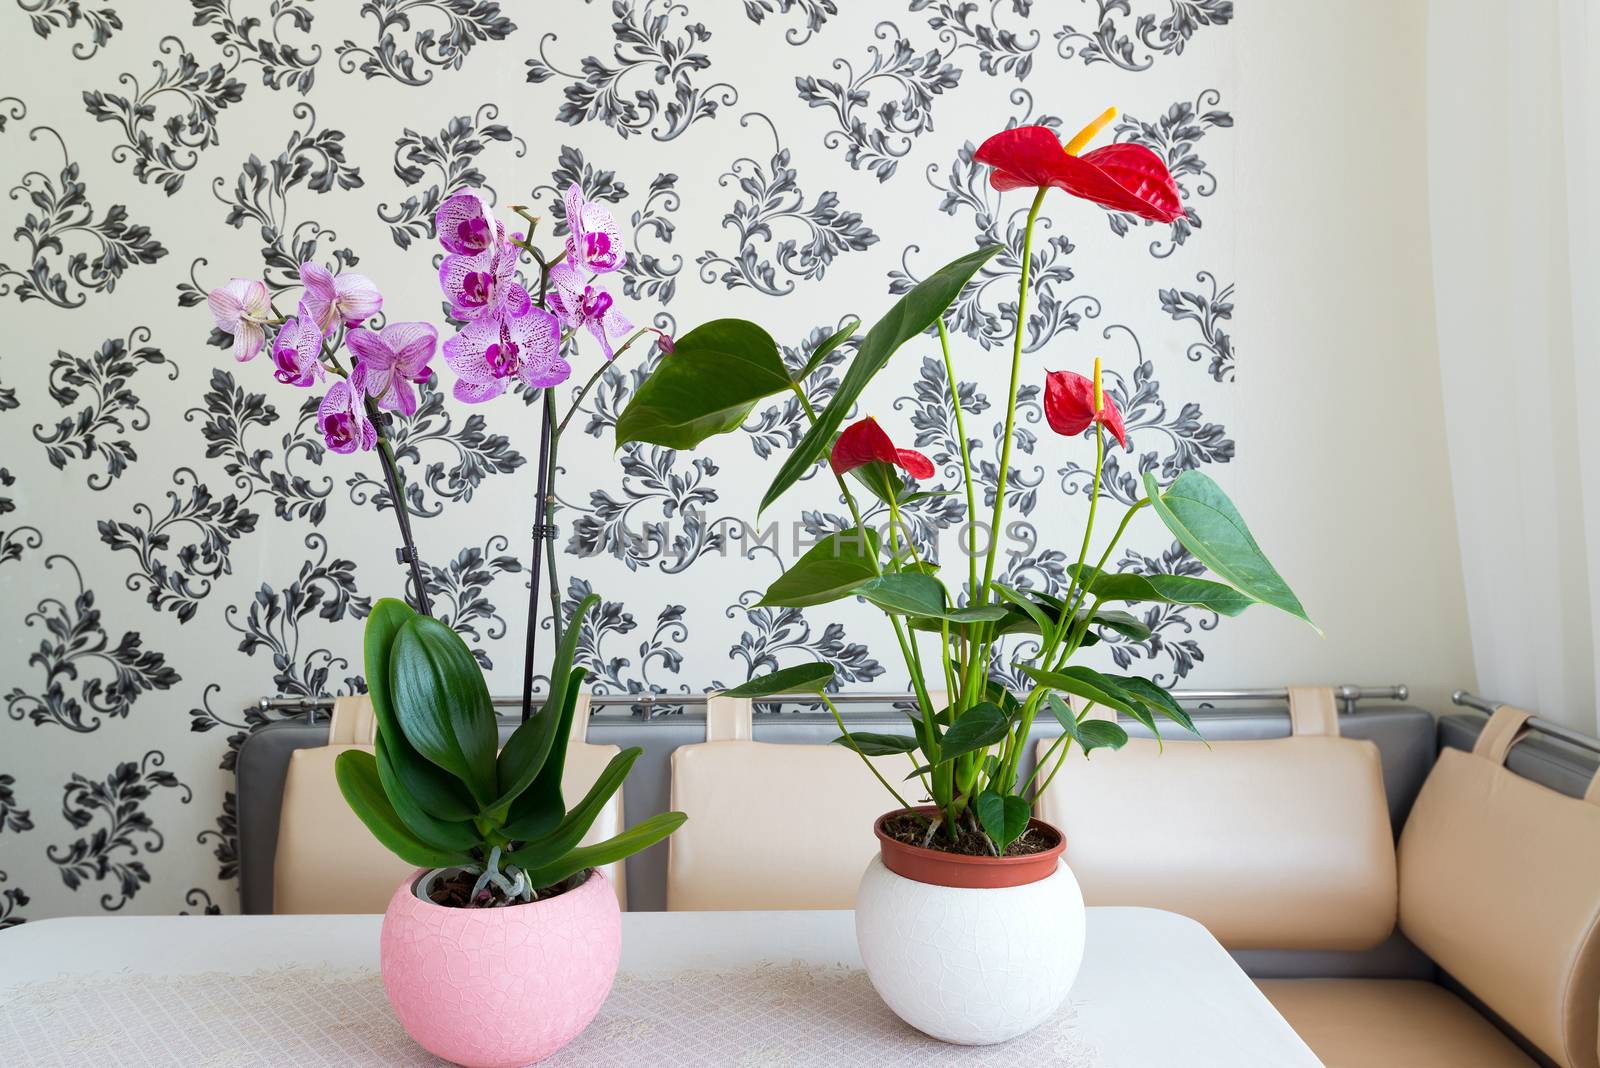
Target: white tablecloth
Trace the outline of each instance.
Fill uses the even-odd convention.
[[[617,984],[592,1028],[548,1064],[1055,1064],[1112,1068],[1311,1067],[1320,1063],[1204,928],[1183,917],[1148,909],[1091,908],[1085,960],[1068,1005],[1039,1031],[1002,1046],[974,1049],[938,1044],[897,1022],[877,998],[860,969],[851,912],[625,913],[622,963]],[[376,972],[379,916],[305,917],[97,917],[39,921],[0,933],[0,1065],[346,1065],[438,1063],[406,1039],[386,1007]]]

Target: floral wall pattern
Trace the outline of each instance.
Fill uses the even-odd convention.
[[[0,89],[0,317],[0,673],[0,927],[57,914],[236,910],[233,754],[266,717],[251,706],[261,694],[330,695],[360,688],[360,622],[373,598],[400,590],[386,490],[375,462],[330,454],[315,429],[315,399],[275,382],[261,363],[236,365],[211,329],[203,294],[233,275],[259,276],[281,293],[303,259],[358,269],[383,285],[389,315],[442,323],[431,217],[447,194],[467,185],[561,223],[561,194],[572,181],[615,212],[629,249],[620,284],[627,314],[672,332],[724,314],[766,323],[796,366],[837,326],[814,309],[850,308],[868,322],[926,273],[981,241],[1005,246],[961,296],[950,318],[975,449],[991,496],[1020,260],[1025,196],[995,194],[972,157],[977,142],[1011,121],[1075,128],[1110,102],[1123,109],[1113,136],[1160,152],[1183,190],[1189,219],[1163,226],[1059,200],[1033,254],[1038,296],[1021,328],[1035,368],[1022,393],[1023,434],[1007,491],[1026,523],[1007,558],[1010,581],[1047,587],[1061,581],[1068,547],[1052,541],[1053,518],[1083,507],[1094,452],[1036,433],[1043,370],[1084,367],[1101,354],[1131,442],[1108,457],[1102,494],[1126,503],[1141,476],[1233,461],[1232,98],[1231,4],[1222,0],[918,0],[846,5],[834,0],[565,0],[533,8],[475,0],[158,0],[2,0],[0,26],[18,47]],[[754,603],[804,535],[839,527],[841,506],[816,479],[791,498],[775,538],[750,528],[771,458],[802,432],[797,401],[759,407],[739,434],[693,456],[647,445],[613,452],[610,427],[646,368],[636,348],[606,372],[562,446],[559,529],[563,598],[602,594],[579,653],[603,692],[697,692],[811,658],[829,660],[846,686],[897,688],[875,612],[851,603],[798,612]],[[432,597],[508,694],[519,688],[537,422],[525,396],[472,407],[431,386],[394,432]],[[955,483],[959,448],[933,343],[908,344],[867,402]],[[1149,609],[1150,640],[1105,643],[1104,656],[1173,683],[1202,673],[1215,618],[1172,606]],[[1122,565],[1195,572],[1197,563],[1152,527]],[[916,507],[918,534],[953,552],[952,508],[934,496]],[[852,348],[831,354],[806,383],[814,401],[830,396]],[[579,350],[575,387],[599,355]]]

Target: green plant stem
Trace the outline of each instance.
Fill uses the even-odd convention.
[[[1020,271],[1018,308],[1003,441],[997,474],[996,496],[991,519],[990,543],[986,557],[982,591],[975,604],[986,604],[992,582],[1004,509],[1009,463],[1013,448],[1017,397],[1026,324],[1026,302],[1030,274],[1032,242],[1036,221],[1048,187],[1041,187],[1036,194],[1027,217]]]
[[[1056,752],[1057,748],[1064,744],[1070,749],[1070,736],[1063,732],[1047,750],[1036,762],[1033,770],[1029,777],[1016,792],[1019,796],[1028,790],[1038,775],[1040,770]],[[1037,801],[1038,793],[1033,800]]]
[[[977,512],[976,498],[967,437],[964,428],[964,418],[950,350],[948,333],[942,315],[937,325],[959,441],[967,506],[966,549],[969,566],[969,585],[973,599],[978,596],[977,555],[975,549],[975,531],[971,523]]]
[[[899,619],[891,615],[890,620],[895,632],[904,662],[911,673],[913,685],[924,713],[922,744],[931,764],[937,762],[937,742],[932,735],[930,699],[925,685]],[[858,504],[842,476],[834,473],[835,480],[847,504],[856,527],[864,539],[866,533]],[[814,425],[817,417],[814,409],[799,382],[790,384],[804,411]],[[881,564],[875,553],[871,558],[875,574],[882,575]]]
[[[912,810],[913,806],[894,788],[864,753],[859,749],[847,728],[837,708],[825,692],[819,695],[834,717],[839,728],[851,748],[861,759],[872,773],[904,809]]]

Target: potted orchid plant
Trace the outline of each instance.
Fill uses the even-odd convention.
[[[770,334],[752,322],[724,318],[691,330],[641,385],[616,424],[617,445],[639,440],[686,450],[738,427],[762,398],[793,392],[810,423],[761,499],[764,510],[824,462],[851,521],[815,544],[765,590],[762,605],[798,608],[861,597],[887,614],[916,696],[906,735],[850,731],[828,694],[834,670],[823,662],[784,668],[728,692],[746,698],[803,693],[827,706],[839,724],[838,744],[853,750],[894,799],[895,807],[875,822],[880,847],[857,892],[857,930],[863,959],[877,991],[902,1018],[931,1035],[961,1044],[1004,1041],[1037,1026],[1064,1001],[1082,957],[1083,899],[1063,856],[1064,835],[1031,813],[1073,750],[1117,749],[1128,740],[1118,714],[1156,733],[1163,719],[1194,732],[1194,723],[1166,690],[1145,677],[1104,673],[1076,661],[1108,631],[1142,640],[1150,631],[1118,604],[1144,602],[1196,605],[1229,617],[1262,602],[1310,622],[1297,598],[1263,554],[1234,505],[1206,474],[1189,469],[1163,488],[1152,471],[1144,473],[1144,496],[1127,509],[1099,553],[1093,556],[1107,437],[1126,447],[1126,430],[1095,359],[1092,376],[1061,369],[1043,373],[1043,408],[1050,429],[1074,443],[1089,435],[1096,460],[1084,527],[1062,590],[1026,589],[996,577],[998,533],[1004,525],[1020,386],[1039,374],[1022,362],[1034,228],[1050,189],[1148,219],[1169,222],[1184,216],[1180,194],[1160,156],[1143,146],[1120,143],[1083,151],[1116,112],[1111,108],[1064,145],[1047,126],[1018,126],[989,137],[973,158],[989,166],[994,189],[1031,191],[1021,249],[1013,249],[1020,277],[1004,429],[988,510],[981,510],[945,315],[968,282],[1001,248],[983,246],[951,262],[906,292],[860,340],[829,402],[819,411],[810,401],[805,381],[860,325],[855,321],[817,346],[800,372],[792,376]],[[864,390],[904,344],[936,333],[946,372],[946,395],[961,442],[959,495],[966,501],[965,566],[945,567],[915,539],[904,515],[936,470],[927,456],[898,446],[871,414],[850,423]],[[1137,513],[1148,508],[1217,579],[1105,570],[1112,552]],[[1062,733],[1026,774],[1024,756],[1040,715],[1058,721]],[[976,530],[985,522],[990,536],[980,552]],[[892,770],[888,760],[904,755],[910,767]],[[908,941],[907,929],[937,933]]]
[[[519,207],[529,233],[511,232],[478,192],[461,190],[440,205],[434,223],[443,251],[437,274],[456,333],[441,346],[462,403],[488,402],[514,388],[542,394],[542,422],[521,724],[498,753],[499,728],[482,670],[462,637],[431,612],[427,576],[413,537],[404,477],[388,416],[415,414],[418,388],[431,387],[439,331],[427,322],[376,322],[384,301],[370,278],[301,263],[302,294],[293,316],[280,315],[263,281],[235,278],[207,296],[214,320],[241,362],[268,351],[279,383],[326,392],[316,406],[316,426],[334,454],[377,452],[408,571],[408,601],[380,598],[365,625],[364,669],[377,727],[374,748],[342,751],[335,761],[337,783],[354,813],[383,845],[418,869],[396,889],[385,915],[380,951],[385,989],[402,1025],[428,1051],[465,1065],[519,1065],[543,1058],[570,1041],[592,1020],[609,991],[619,959],[620,916],[616,897],[600,870],[668,837],[686,818],[675,811],[654,816],[601,843],[582,844],[642,750],[620,752],[570,810],[562,789],[566,747],[586,672],[572,665],[583,620],[598,598],[592,594],[562,621],[548,515],[556,478],[553,454],[561,430],[615,357],[648,333],[666,350],[671,339],[652,327],[634,331],[596,279],[624,262],[620,232],[604,207],[586,202],[575,183],[565,196],[566,237],[559,255],[543,253],[530,238],[538,219]],[[545,702],[535,714],[532,699],[541,543],[548,550],[555,650]],[[556,392],[573,374],[567,357],[580,330],[596,341],[604,358],[559,420]]]

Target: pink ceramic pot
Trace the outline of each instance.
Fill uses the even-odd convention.
[[[591,1022],[609,993],[618,965],[620,949],[620,914],[615,894],[602,874],[592,870],[584,885],[546,901],[493,909],[448,908],[417,898],[413,887],[426,872],[418,870],[397,889],[386,911],[381,934],[381,970],[386,993],[395,1013],[411,1037],[433,1054],[471,1068],[513,1068],[541,1060],[567,1044]]]

